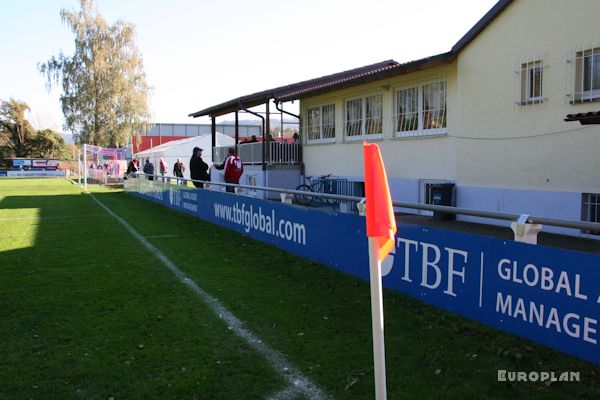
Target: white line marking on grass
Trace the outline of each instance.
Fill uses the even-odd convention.
[[[180,281],[192,289],[211,309],[215,314],[226,322],[230,330],[246,341],[251,347],[262,355],[281,376],[290,383],[289,387],[275,395],[274,399],[280,400],[291,399],[297,395],[302,394],[311,399],[321,399],[326,397],[323,391],[306,378],[288,362],[281,353],[273,349],[253,333],[243,326],[243,322],[222,305],[219,301],[201,288],[191,279],[187,276],[168,258],[157,248],[150,243],[127,222],[90,193],[91,198],[110,215],[123,225],[130,234],[140,242],[151,252],[160,259],[167,268],[173,272]]]
[[[296,394],[298,393],[295,387],[293,386],[288,386],[287,388],[269,397],[268,400],[280,400],[293,399]]]
[[[179,235],[173,234],[170,235],[168,234],[164,235],[158,235],[146,236],[143,238],[148,239],[165,238],[172,238],[179,237]]]

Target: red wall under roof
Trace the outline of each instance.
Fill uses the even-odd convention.
[[[139,137],[133,137],[133,144],[134,154],[142,151],[147,150],[153,147],[176,140],[189,138],[192,136],[143,136]],[[293,138],[274,138],[275,141],[282,142],[293,142]],[[240,143],[242,143],[250,141],[250,138],[245,137],[240,139]],[[262,137],[257,137],[258,142],[262,141]]]
[[[140,152],[157,146],[161,144],[167,143],[176,140],[190,138],[190,136],[142,136],[140,137],[133,137],[133,143],[134,153]]]

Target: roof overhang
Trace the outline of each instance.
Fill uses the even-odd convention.
[[[452,48],[449,52],[401,64],[391,60],[309,80],[264,91],[233,99],[188,115],[192,117],[210,116],[214,117],[249,108],[266,103],[273,99],[277,102],[285,102],[314,96],[379,80],[434,67],[453,62],[457,57],[460,51],[470,43],[499,15],[515,0],[499,0]]]
[[[275,100],[279,102],[283,102],[305,98],[360,85],[367,83],[421,70],[451,63],[454,59],[453,53],[449,52],[402,64],[396,64],[377,70],[363,73],[349,78],[335,79],[316,85],[302,87],[301,85],[290,85],[298,87],[292,87],[290,91],[281,91],[275,96]]]
[[[572,114],[568,114],[564,120],[568,122],[577,121],[582,125],[600,124],[600,111],[595,112],[582,113]]]
[[[397,61],[391,60],[387,60],[382,62],[353,69],[317,78],[271,89],[233,99],[223,103],[196,112],[188,115],[195,118],[209,115],[214,117],[249,108],[266,103],[272,99],[278,99],[280,96],[309,88],[320,87],[331,82],[344,81],[351,81],[357,77],[388,69],[398,65]]]

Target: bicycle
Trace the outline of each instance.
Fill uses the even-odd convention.
[[[331,181],[327,179],[332,175],[330,174],[317,177],[304,177],[304,183],[296,187],[296,191],[300,191],[314,193],[332,193],[331,188]],[[294,197],[297,204],[304,206],[309,206],[315,201],[315,197],[310,195],[295,194]],[[321,199],[327,204],[331,203],[334,207],[336,203],[335,200],[326,199]]]

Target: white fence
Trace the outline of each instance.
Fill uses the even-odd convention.
[[[273,141],[267,142],[267,154],[264,161],[269,165],[281,165],[298,164],[301,160],[301,147],[299,143],[292,143]],[[238,145],[238,157],[246,164],[263,164],[263,142],[253,142],[251,143],[243,143]],[[229,146],[223,147],[215,147],[213,150],[213,161],[216,163],[222,163],[227,157]]]

